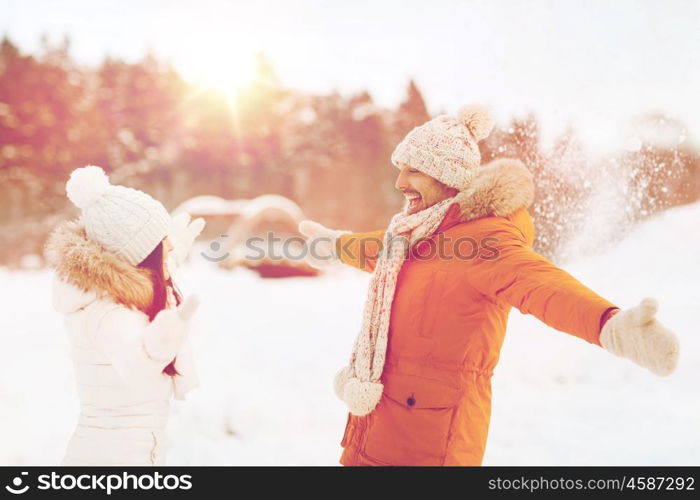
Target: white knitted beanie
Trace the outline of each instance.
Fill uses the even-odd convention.
[[[136,265],[146,258],[167,235],[170,222],[170,215],[161,203],[142,191],[122,186],[111,185],[105,172],[98,166],[87,166],[73,171],[66,185],[67,196],[75,206],[82,210],[82,219],[88,237],[122,258],[131,265]]]
[[[494,126],[493,118],[486,108],[474,105],[464,107],[459,110],[456,117],[441,115],[411,130],[395,149],[391,158],[392,163],[399,169],[402,163],[416,169],[438,180],[448,186],[462,191],[469,185],[475,171],[480,165],[481,159],[477,142],[487,137]]]

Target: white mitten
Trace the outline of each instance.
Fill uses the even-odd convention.
[[[645,298],[636,306],[619,312],[608,319],[603,328],[600,335],[600,342],[604,349],[611,353],[631,360],[660,376],[670,375],[676,368],[679,350],[679,341],[675,334],[656,320],[655,315],[659,306],[654,298]]]
[[[172,244],[173,248],[170,253],[171,261],[177,267],[181,266],[184,262],[194,241],[202,231],[205,225],[205,221],[200,217],[190,222],[191,216],[187,213],[183,212],[173,217],[172,217],[168,233],[168,237]]]
[[[351,232],[350,231],[332,230],[316,222],[309,220],[300,221],[298,228],[299,232],[307,238],[307,243],[306,262],[312,267],[319,269],[324,269],[329,267],[339,259],[336,249],[337,241],[340,236]]]
[[[199,299],[194,295],[190,295],[175,309],[164,309],[160,311],[146,329],[144,340],[144,345],[146,352],[151,358],[159,360],[170,360],[176,355],[187,335],[187,325],[199,306]]]

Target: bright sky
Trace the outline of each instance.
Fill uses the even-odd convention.
[[[570,122],[574,123],[587,145],[598,150],[623,147],[629,136],[628,119],[647,111],[663,110],[686,121],[692,141],[700,139],[700,0],[588,0],[507,0],[469,1],[359,0],[349,1],[275,0],[242,1],[234,0],[3,0],[0,4],[0,28],[26,52],[36,51],[43,32],[56,41],[65,33],[71,37],[71,54],[82,62],[97,63],[107,54],[136,61],[148,50],[172,61],[188,79],[243,81],[250,72],[254,53],[263,50],[285,84],[303,90],[351,92],[367,88],[381,105],[394,106],[402,99],[409,76],[415,78],[432,112],[453,112],[462,104],[477,102],[489,105],[500,119],[535,109],[549,138]]]

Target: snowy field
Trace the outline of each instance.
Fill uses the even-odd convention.
[[[569,335],[550,329],[534,318],[512,311],[500,363],[493,377],[493,412],[484,465],[700,465],[700,365],[698,361],[700,298],[700,203],[671,210],[642,225],[612,250],[580,261],[559,264],[582,282],[623,308],[635,305],[646,295],[660,300],[659,319],[680,335],[682,350],[678,371],[664,379]],[[344,268],[317,279],[262,280],[249,270],[222,271],[197,255],[178,277],[182,292],[196,292],[203,301],[195,322],[195,346],[202,385],[185,400],[173,402],[169,430],[168,464],[175,465],[231,464],[336,465],[341,451],[339,444],[346,420],[345,406],[332,395],[332,377],[346,361],[358,328],[368,275]],[[62,320],[50,305],[50,271],[0,271],[0,465],[58,464],[77,420],[79,408]]]

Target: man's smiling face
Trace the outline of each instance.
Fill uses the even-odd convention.
[[[409,214],[413,214],[425,209],[457,194],[458,190],[445,185],[424,173],[405,164],[400,164],[400,171],[395,185],[396,189],[400,190],[406,199],[405,213]]]

